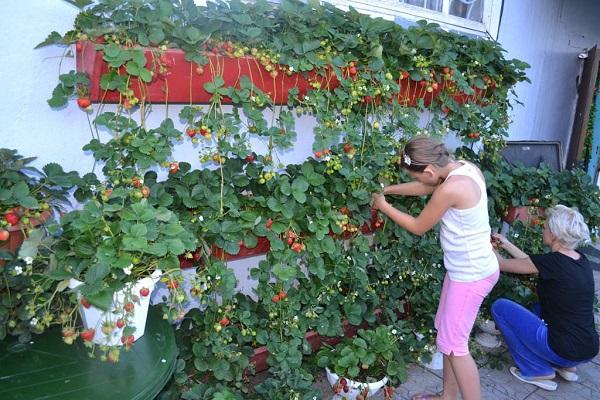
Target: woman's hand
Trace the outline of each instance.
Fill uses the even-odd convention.
[[[386,204],[385,195],[381,193],[374,193],[372,196],[372,208],[376,209],[380,209],[380,207]]]
[[[507,238],[500,234],[496,233],[492,235],[492,239],[491,239],[493,247],[496,249],[501,248],[506,249],[507,244],[508,245],[512,243],[507,239]]]

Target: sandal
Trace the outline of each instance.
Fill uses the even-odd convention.
[[[576,372],[561,368],[554,368],[555,371],[565,380],[570,382],[574,382],[578,381],[578,375]]]
[[[548,391],[554,391],[558,388],[558,384],[552,380],[548,379],[540,379],[538,380],[534,379],[530,379],[522,376],[518,368],[514,367],[510,367],[510,373],[522,382],[531,384]]]

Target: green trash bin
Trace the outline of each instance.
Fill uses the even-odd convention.
[[[164,320],[158,307],[152,307],[149,311],[145,334],[134,345],[130,351],[122,351],[119,363],[113,364],[89,357],[87,348],[79,341],[72,345],[67,345],[62,342],[60,330],[52,329],[41,335],[34,336],[30,343],[20,344],[12,337],[0,342],[0,400],[36,400],[49,399],[72,400],[152,400],[162,389],[171,377],[175,368],[177,348],[172,326]]]

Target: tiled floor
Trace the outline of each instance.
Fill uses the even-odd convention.
[[[479,368],[482,391],[482,398],[488,400],[541,400],[545,399],[578,400],[600,400],[600,354],[591,362],[578,367],[579,382],[567,382],[559,378],[555,378],[559,385],[555,392],[549,392],[521,382],[514,378],[506,368],[500,371],[487,368]],[[441,371],[434,371],[418,366],[412,366],[409,371],[409,379],[398,387],[394,399],[398,400],[407,400],[414,394],[423,392],[432,393],[437,393],[441,391],[442,387]],[[323,399],[332,399],[332,392],[326,380],[320,380],[316,385],[323,393]],[[600,297],[600,272],[594,271],[596,294]],[[379,400],[384,399],[381,393],[372,398]],[[598,321],[600,322],[600,315],[596,315]]]

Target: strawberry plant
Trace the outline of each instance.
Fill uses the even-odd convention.
[[[491,216],[500,216],[506,205],[527,201],[580,203],[594,227],[596,203],[582,204],[590,188],[583,178],[509,169],[498,160],[508,126],[509,95],[515,84],[525,80],[526,63],[506,59],[497,42],[460,37],[423,22],[406,29],[391,22],[337,9],[331,5],[297,1],[216,2],[197,7],[193,2],[102,0],[84,6],[71,31],[63,35],[53,32],[43,44],[62,44],[78,58],[95,50],[104,72],[87,76],[83,70],[64,73],[49,103],[54,108],[74,99],[84,111],[100,102],[91,124],[93,139],[86,147],[103,167],[104,178],[91,177],[77,189],[78,198],[93,197],[82,209],[66,215],[54,257],[60,261],[50,275],[59,284],[71,276],[86,278],[81,292],[88,303],[101,304],[103,296],[158,268],[168,272],[165,318],[190,323],[185,390],[190,398],[214,394],[202,382],[244,398],[310,398],[313,379],[306,357],[317,347],[306,338],[318,334],[330,341],[365,323],[376,339],[379,323],[403,331],[387,343],[410,359],[427,358],[433,337],[432,323],[443,273],[437,230],[416,238],[369,208],[371,194],[392,183],[408,181],[409,177],[397,168],[399,148],[413,135],[457,136],[465,146],[458,154],[480,164],[489,184]],[[268,240],[268,254],[248,271],[253,288],[252,296],[236,295],[235,277],[226,257]],[[268,349],[269,377],[251,390],[247,384],[255,350]],[[299,121],[313,121],[311,157],[291,165],[287,154],[307,131]],[[167,114],[153,127],[148,116],[163,109],[150,104],[172,104],[175,98],[184,103],[174,121]],[[415,215],[423,209],[425,198],[398,198],[393,204]],[[173,159],[174,146],[192,146],[197,152],[197,160]],[[178,266],[196,267],[190,282],[181,281]],[[199,301],[200,309],[185,315],[189,295]],[[387,372],[396,382],[403,374],[402,364]],[[140,287],[125,303],[138,307],[134,297],[146,298]],[[67,324],[65,341],[75,338],[78,330]],[[105,102],[118,103],[113,112],[103,112]],[[569,183],[573,189],[566,193],[555,188]],[[198,92],[205,94],[200,105],[193,100]]]

